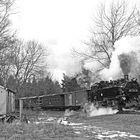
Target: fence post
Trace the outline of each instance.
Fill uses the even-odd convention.
[[[20,121],[22,121],[23,108],[23,99],[20,99]]]

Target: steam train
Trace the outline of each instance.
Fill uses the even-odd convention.
[[[116,80],[106,81],[100,81],[99,83],[95,83],[91,88],[90,90],[84,90],[71,92],[55,94],[51,94],[39,96],[29,97],[22,98],[24,102],[23,101],[24,105],[22,105],[26,108],[37,109],[38,107],[42,109],[63,109],[61,110],[68,109],[78,109],[82,107],[85,103],[90,102],[96,105],[96,107],[111,107],[119,109],[121,112],[122,108],[128,108],[134,106],[138,106],[140,105],[139,100],[140,102],[140,86],[136,79],[132,79],[130,80],[126,74],[124,78]]]
[[[132,78],[134,79],[129,80],[128,75],[125,75],[124,78],[116,80],[106,81],[100,81],[99,83],[95,83],[88,92],[88,101],[89,101],[95,104],[96,106],[101,107],[108,107],[108,106],[112,107],[117,108],[121,111],[122,111],[122,108],[127,108],[136,106],[138,107],[140,103],[139,104],[140,96],[140,86],[136,79]]]

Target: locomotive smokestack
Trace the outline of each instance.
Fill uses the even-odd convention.
[[[138,80],[137,78],[139,85],[140,83],[140,75],[138,75]]]
[[[132,60],[131,60],[132,59],[130,54],[126,54],[124,53],[118,56],[118,58],[120,62],[120,67],[121,67],[122,71],[125,76],[124,77],[126,76],[126,78],[128,78],[128,74],[130,73],[130,70],[131,70],[131,64],[132,64]],[[127,75],[127,76],[126,75]]]
[[[125,81],[129,81],[129,76],[128,75],[124,75],[124,77]]]

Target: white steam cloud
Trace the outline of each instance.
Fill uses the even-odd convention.
[[[140,66],[140,37],[128,36],[127,37],[123,37],[118,41],[115,44],[115,50],[112,55],[111,62],[109,69],[105,69],[100,73],[103,80],[107,80],[120,78],[124,75],[128,74],[133,77],[137,77],[139,76]]]
[[[103,107],[97,108],[99,107],[97,107],[93,104],[85,104],[84,109],[86,112],[88,117],[90,117],[104,115],[116,114],[118,111],[117,109],[114,109],[110,107],[105,107],[107,108]]]

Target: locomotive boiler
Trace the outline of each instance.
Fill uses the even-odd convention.
[[[111,107],[118,108],[121,112],[122,108],[126,108],[134,106],[139,106],[140,90],[140,86],[136,79],[129,79],[127,74],[126,76],[125,74],[124,78],[116,80],[105,81],[101,81],[98,83],[96,83],[92,86],[90,91],[88,91],[88,100],[96,105],[96,106],[101,107]]]

